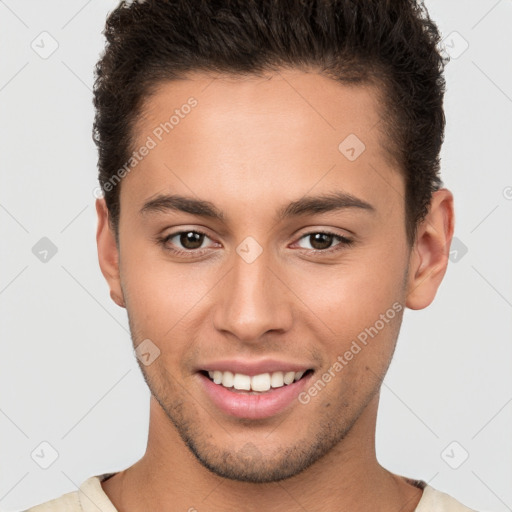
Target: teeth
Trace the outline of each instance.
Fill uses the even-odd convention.
[[[223,386],[228,388],[233,387],[234,381],[234,377],[233,373],[229,371],[224,371],[226,372],[222,372],[222,381],[220,384],[224,385]]]
[[[238,373],[234,374],[229,371],[223,371],[216,370],[214,371],[208,371],[208,374],[215,384],[219,384],[227,388],[233,388],[237,390],[261,392],[269,391],[272,388],[279,388],[297,381],[304,375],[305,371],[295,372],[285,372],[279,371],[271,373],[265,373],[253,376]]]
[[[283,372],[280,371],[272,373],[271,378],[271,387],[274,388],[282,387],[284,385]]]
[[[294,380],[295,376],[295,372],[286,372],[284,375],[284,383],[288,385],[292,383]]]
[[[251,389],[254,391],[264,392],[269,390],[271,387],[271,378],[269,372],[264,374],[256,375],[251,378]]]
[[[251,379],[249,376],[237,373],[234,375],[233,386],[236,389],[241,390],[245,390],[249,391],[251,388]]]

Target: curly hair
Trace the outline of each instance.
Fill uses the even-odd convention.
[[[94,100],[95,114],[93,137],[98,149],[99,182],[104,194],[112,225],[117,237],[120,208],[119,200],[120,186],[105,186],[129,159],[135,137],[134,131],[144,103],[161,82],[184,79],[189,72],[221,73],[236,76],[260,75],[285,68],[310,69],[341,83],[375,85],[382,98],[381,130],[385,135],[386,149],[405,181],[406,234],[410,246],[414,242],[418,226],[428,212],[432,193],[443,185],[439,176],[440,160],[439,154],[444,138],[445,118],[443,108],[445,81],[443,76],[446,59],[439,50],[440,34],[422,2],[411,0],[145,0],[131,3],[124,1],[108,15],[105,27],[106,47],[95,68]]]

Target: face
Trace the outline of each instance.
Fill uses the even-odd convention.
[[[175,429],[201,463],[219,475],[243,481],[270,482],[297,474],[336,447],[363,418],[365,409],[375,401],[394,349],[404,308],[409,251],[406,241],[403,179],[388,157],[379,121],[379,103],[376,91],[368,86],[347,87],[315,73],[287,70],[265,78],[192,75],[187,80],[163,84],[148,101],[136,130],[135,149],[150,148],[123,179],[120,192],[119,255],[119,291],[127,309],[134,346],[145,343],[148,364],[140,364],[147,383],[169,421],[164,428]]]

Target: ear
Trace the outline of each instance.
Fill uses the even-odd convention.
[[[96,239],[97,243],[99,264],[103,275],[108,283],[112,300],[121,307],[125,307],[120,278],[119,265],[119,253],[114,232],[109,221],[109,213],[104,198],[96,199],[96,208],[98,219],[98,223]]]
[[[407,289],[406,307],[415,310],[422,309],[430,305],[434,298],[447,269],[450,246],[454,229],[454,219],[453,196],[449,190],[443,188],[433,193],[428,214],[418,227],[415,243],[410,256]]]

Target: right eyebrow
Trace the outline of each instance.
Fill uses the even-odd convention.
[[[143,215],[149,213],[160,212],[164,213],[168,211],[180,211],[191,214],[204,217],[223,221],[225,217],[223,213],[212,203],[208,201],[177,195],[173,195],[161,194],[145,203],[139,213]]]

